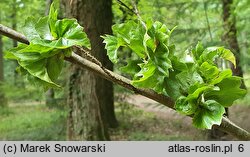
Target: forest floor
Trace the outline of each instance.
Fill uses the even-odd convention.
[[[144,140],[152,141],[191,140],[189,141],[198,140],[207,140],[207,131],[199,130],[193,127],[191,118],[181,115],[173,110],[166,107],[154,101],[139,95],[129,94],[127,95],[120,95],[116,96],[115,107],[116,115],[119,122],[119,127],[114,129],[110,129],[111,139],[121,141],[137,141]],[[24,102],[22,103],[11,103],[8,109],[4,110],[0,110],[0,140],[66,140],[66,126],[67,110],[56,108],[50,108],[43,104],[45,102]],[[230,109],[230,119],[238,125],[250,131],[250,105],[234,105]],[[235,140],[235,139],[227,135],[225,140]]]
[[[150,140],[207,140],[208,135],[208,131],[199,130],[193,127],[191,118],[180,114],[175,111],[160,104],[150,99],[140,95],[129,95],[122,98],[124,102],[134,105],[138,108],[148,113],[153,113],[151,114],[155,115],[148,119],[149,123],[147,124],[140,124],[140,126],[135,125],[134,127],[137,128],[136,132],[139,131],[140,133],[140,127],[141,127],[143,134],[154,136],[154,135],[158,136],[161,135],[160,139],[151,137],[144,136]],[[249,124],[250,116],[250,106],[244,105],[233,105],[229,111],[230,119],[238,125],[249,131],[250,131],[250,122]],[[221,139],[225,140],[237,140],[230,135],[226,135],[226,136]],[[151,126],[145,127],[145,125],[153,125]],[[152,119],[154,119],[153,121],[152,123]],[[152,124],[150,124],[151,120]],[[139,139],[134,139],[137,140]]]

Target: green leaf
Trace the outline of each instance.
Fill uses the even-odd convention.
[[[146,80],[155,74],[156,68],[156,67],[153,63],[152,61],[148,61],[150,62],[143,63],[139,65],[141,68],[141,69],[136,75],[136,77],[140,78],[138,80],[134,80],[133,83],[134,84],[145,81]]]
[[[50,31],[50,28],[48,22],[49,18],[46,16],[47,17],[40,18],[36,24],[35,23],[35,28],[36,29],[32,30],[37,32],[38,35],[39,33],[40,38],[46,40],[54,40],[54,39]]]
[[[29,41],[32,41],[37,39],[37,40],[41,39],[39,34],[36,30],[35,27],[36,23],[34,22],[36,21],[33,17],[29,17],[25,20],[25,24],[23,28],[23,32],[25,36],[26,36]]]
[[[57,35],[60,38],[62,38],[62,45],[65,46],[70,47],[74,45],[84,46],[88,48],[90,48],[90,42],[88,38],[86,33],[84,32],[83,31],[83,27],[82,27],[78,24],[76,19],[64,19],[62,20],[58,20],[55,25],[56,25]]]
[[[20,66],[19,71],[22,71],[23,74],[27,74],[28,79],[33,81],[40,85],[44,86],[45,89],[52,87],[59,88],[57,87],[61,87],[55,83],[62,69],[63,65],[63,58],[71,56],[72,46],[76,45],[80,46],[84,46],[90,49],[90,42],[85,32],[83,32],[83,27],[80,26],[75,19],[69,19],[57,20],[57,11],[52,3],[49,16],[43,17],[37,20],[33,18],[29,18],[25,21],[25,25],[23,31],[27,37],[30,43],[30,45],[19,44],[18,47],[11,50],[7,53],[6,58],[13,59],[17,60]]]
[[[157,71],[155,71],[154,75],[152,75],[146,79],[141,80],[137,80],[133,79],[132,84],[133,85],[140,88],[147,88],[152,89],[158,93],[161,94],[166,94],[166,92],[164,88],[164,78],[163,76],[155,77],[153,76],[155,75],[159,75],[157,73]]]
[[[236,66],[236,60],[234,54],[228,49],[226,49],[222,47],[219,48],[220,55],[221,57],[231,62],[234,66],[235,68]]]
[[[189,101],[185,98],[187,97],[182,96],[180,97],[176,100],[175,107],[175,109],[179,112],[186,115],[190,115],[194,114],[196,110],[198,105],[197,105],[193,103],[187,102]]]
[[[58,54],[60,55],[55,55],[52,57],[48,58],[46,67],[47,69],[48,74],[50,79],[54,82],[56,82],[56,81],[60,74],[62,70],[64,61],[62,57],[62,55]]]
[[[172,67],[171,61],[168,57],[169,52],[168,47],[164,44],[160,43],[155,50],[155,52],[152,52],[150,49],[149,52],[150,56],[154,63],[157,67],[157,70],[164,75],[167,76],[169,75],[169,69],[173,68]]]
[[[213,100],[209,100],[205,102],[197,109],[193,118],[193,125],[198,128],[203,129],[211,129],[212,127],[212,125],[220,125],[222,120],[223,115],[225,112],[225,111],[224,107],[217,102]]]
[[[29,74],[30,74],[34,77],[39,79],[39,80],[44,82],[47,86],[57,88],[61,87],[60,86],[53,82],[49,76],[47,70],[46,65],[47,67],[47,59],[42,59],[35,62],[21,61],[19,61],[20,66],[21,66],[26,70],[27,70]]]
[[[56,9],[55,8],[54,3],[52,3],[50,7],[49,18],[49,25],[52,36],[56,39],[58,38],[56,26],[55,26],[57,19],[58,13]]]
[[[145,33],[146,33],[146,31],[142,24],[140,23],[138,23],[136,28],[132,31],[130,33],[130,38],[129,45],[128,45],[131,49],[133,51],[140,57],[143,58],[146,56],[146,43],[147,37]]]
[[[124,40],[124,42],[129,44],[130,42],[131,35],[133,34],[138,25],[138,23],[134,22],[136,21],[130,20],[124,23],[118,24],[113,25],[112,28],[113,32],[115,35],[117,37],[123,40]]]
[[[232,71],[229,69],[227,69],[219,73],[219,75],[211,81],[212,86],[213,85],[217,84],[223,80],[224,79],[232,76]]]
[[[109,58],[113,63],[117,63],[118,61],[117,53],[120,46],[121,46],[118,42],[117,38],[113,36],[109,35],[105,35],[107,36],[103,36],[104,40],[103,42],[105,43],[105,49],[107,50],[107,54]]]
[[[205,61],[210,62],[210,63],[214,62],[215,58],[221,57],[222,58],[229,61],[235,66],[236,66],[236,63],[234,55],[230,50],[226,49],[223,47],[209,47],[205,49],[200,57],[200,63],[201,63]]]
[[[195,48],[195,49],[192,50],[192,53],[195,59],[198,60],[199,60],[200,57],[204,50],[204,48],[201,42],[198,42]]]
[[[109,41],[114,44],[110,44],[113,45],[116,43],[116,49],[114,47],[112,48],[107,48],[110,46],[108,45],[107,44],[106,49],[109,50],[113,49],[113,50],[117,50],[120,46],[127,46],[141,58],[144,58],[146,54],[146,44],[145,46],[146,40],[146,31],[142,24],[143,23],[137,22],[131,21],[131,20],[121,24],[116,24],[112,26],[113,33],[115,34],[115,38],[114,35],[112,41]],[[112,38],[109,35],[108,39]],[[107,43],[109,42],[108,40],[104,42]],[[115,54],[118,52],[116,51],[114,54]],[[108,52],[111,53],[113,52]]]
[[[212,99],[216,101],[225,107],[227,107],[231,106],[234,101],[245,96],[246,92],[246,90],[240,88],[241,84],[242,78],[234,76],[232,76],[224,79],[215,86],[219,86],[219,90],[214,90],[207,93],[206,92],[205,98],[208,99]]]
[[[208,62],[204,62],[199,68],[199,72],[201,73],[201,77],[202,76],[208,81],[209,81],[213,79],[217,76],[218,76],[219,73],[219,69],[217,67],[210,64]]]
[[[140,71],[140,66],[138,65],[142,63],[142,61],[140,60],[129,60],[126,66],[120,68],[120,72],[121,71],[125,73],[130,74],[133,76]]]
[[[167,95],[168,96],[172,98],[173,100],[177,100],[177,99],[184,94],[180,93],[182,92],[181,90],[182,86],[177,78],[176,72],[172,71],[171,71],[168,78],[165,78],[165,81],[163,86],[165,91],[166,91]]]
[[[187,96],[187,100],[191,102],[192,101],[194,101],[198,99],[203,93],[209,91],[213,89],[211,86],[203,86],[198,88],[195,90],[195,91]]]
[[[168,44],[168,40],[170,36],[171,32],[172,31],[168,30],[167,26],[158,21],[157,21],[152,24],[153,25],[148,25],[148,35],[153,39],[154,39],[155,44],[157,45],[157,42],[164,43],[164,44]]]

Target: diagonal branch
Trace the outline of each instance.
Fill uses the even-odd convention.
[[[83,58],[75,53],[72,53],[72,56],[64,59],[81,67],[86,68],[91,71],[100,76],[110,81],[118,84],[128,89],[133,91],[138,94],[140,94],[158,102],[172,109],[174,109],[174,101],[170,98],[166,96],[157,93],[152,90],[144,89],[137,88],[132,85],[130,80],[126,78],[100,66],[84,58]],[[225,117],[223,117],[222,122],[220,126],[214,126],[236,137],[241,140],[250,140],[250,133],[242,128],[238,126]],[[27,44],[29,44],[29,42],[25,36],[7,27],[0,24],[0,34],[2,34],[18,41]],[[77,50],[84,51],[84,49],[79,49]],[[87,52],[82,52],[85,53]]]

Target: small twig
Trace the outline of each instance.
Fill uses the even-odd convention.
[[[211,29],[208,17],[207,10],[207,2],[206,2],[203,0],[203,2],[205,14],[207,24],[210,37],[212,43],[213,39]]]
[[[116,0],[119,4],[127,9],[134,14],[137,15],[137,13],[127,5],[123,2],[120,0]]]
[[[132,5],[135,13],[137,17],[141,19],[141,17],[138,10],[137,6],[134,0],[131,0]]]
[[[17,32],[16,31],[9,28],[1,24],[0,25],[0,34],[1,34],[8,37],[12,39],[14,39],[20,42],[27,44],[29,44],[29,42],[27,38],[22,34]]]
[[[96,64],[103,69],[103,71],[111,77],[113,77],[113,76],[110,72],[110,71],[105,68],[100,61],[90,54],[90,50],[86,48],[84,48],[80,46],[75,46],[76,48],[80,50],[83,54],[85,58],[91,61]]]

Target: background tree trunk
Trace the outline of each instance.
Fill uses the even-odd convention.
[[[233,0],[222,0],[223,8],[223,19],[225,31],[225,33],[223,37],[223,41],[230,47],[236,58],[236,69],[231,63],[231,68],[233,72],[234,75],[238,76],[243,77],[243,71],[240,62],[240,49],[237,38],[236,19],[235,15],[234,14],[235,7],[233,3]],[[243,88],[247,89],[243,81],[242,84],[242,88]]]
[[[222,39],[230,48],[234,54],[236,59],[236,69],[233,64],[230,64],[233,75],[243,77],[243,72],[242,68],[240,64],[240,50],[237,38],[236,19],[235,15],[233,14],[234,8],[233,4],[233,0],[222,0],[223,12],[223,17],[224,27],[225,33]],[[226,133],[221,131],[213,128],[210,133],[209,136],[209,140],[224,140],[223,138],[228,134]],[[229,117],[229,110],[230,109],[226,108],[226,112],[225,116]],[[244,81],[242,81],[241,87],[245,89],[246,89],[246,87],[244,83]]]
[[[4,80],[4,71],[3,56],[3,46],[2,35],[0,35],[0,86],[1,86]],[[3,92],[0,88],[0,107],[5,107],[7,106],[7,102],[4,94],[4,90]],[[0,23],[1,21],[1,10],[0,12]]]
[[[16,0],[12,0],[12,7],[11,22],[12,28],[13,30],[17,30],[17,13]],[[19,86],[20,84],[19,85],[19,81],[18,78],[19,80],[19,75],[17,71],[15,69],[14,74],[14,85]],[[13,39],[12,41],[13,47],[17,47],[18,44],[16,40]],[[16,60],[15,63],[16,67],[18,67],[19,66]]]
[[[71,71],[69,83],[69,90],[68,103],[69,107],[68,130],[68,138],[71,140],[109,140],[109,138],[107,127],[116,127],[118,124],[114,114],[113,93],[113,85],[112,83],[97,76],[90,71],[81,69],[74,65],[71,65]],[[112,17],[111,4],[111,0],[79,0],[69,1],[65,0],[64,3],[65,3],[67,15],[70,15],[78,19],[79,23],[83,26],[91,42],[91,54],[101,61],[104,66],[112,70],[113,66],[109,60],[104,49],[104,45],[100,36],[104,34],[111,34]]]
[[[4,80],[4,74],[3,59],[3,48],[2,35],[0,35],[0,86],[1,86]],[[0,88],[0,107],[5,107],[7,106],[7,102],[4,94],[4,90],[3,92]]]

